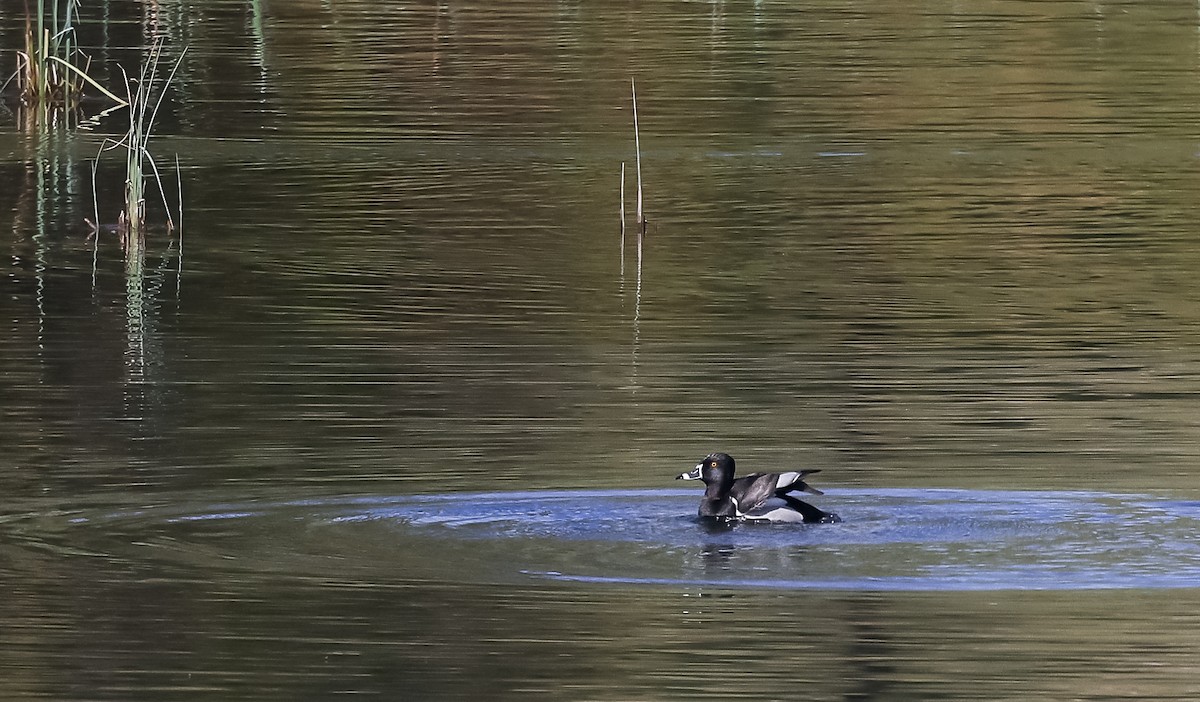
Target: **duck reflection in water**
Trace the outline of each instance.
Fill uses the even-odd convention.
[[[834,523],[842,521],[837,514],[824,511],[790,494],[798,491],[818,495],[824,494],[807,484],[803,479],[819,470],[778,473],[757,473],[739,478],[734,478],[735,462],[732,456],[724,453],[712,453],[703,458],[691,471],[680,474],[676,479],[704,481],[706,489],[697,513],[707,524],[725,526],[740,522],[791,523]]]

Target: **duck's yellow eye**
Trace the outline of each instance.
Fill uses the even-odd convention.
[[[717,463],[716,461],[712,461],[711,463],[710,461],[710,467],[716,468],[717,467]]]

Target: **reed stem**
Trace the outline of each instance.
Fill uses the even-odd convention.
[[[635,79],[631,78],[631,86],[633,110],[633,116],[635,135],[636,168],[637,180],[637,190],[636,213],[637,223],[640,233],[644,234],[646,230],[646,221],[643,212],[643,196],[640,151],[640,139],[638,123]]]
[[[626,223],[625,186],[625,175],[626,165],[624,161],[621,164],[620,189],[620,231],[621,235],[620,248],[620,266],[622,276],[624,273],[625,249]]]

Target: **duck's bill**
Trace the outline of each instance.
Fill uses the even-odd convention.
[[[701,472],[703,464],[698,464],[689,472],[681,473],[676,478],[677,480],[681,479],[686,480],[697,480],[701,479]]]

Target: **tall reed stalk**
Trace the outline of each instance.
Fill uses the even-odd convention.
[[[636,219],[640,235],[644,235],[646,231],[646,221],[643,212],[643,198],[640,153],[640,138],[638,126],[636,91],[636,87],[635,80],[631,78],[631,86],[635,140],[636,169],[637,187],[636,214]]]
[[[625,244],[626,226],[625,184],[625,162],[621,162],[620,187],[620,223],[621,243],[620,248],[621,274],[624,275]]]

